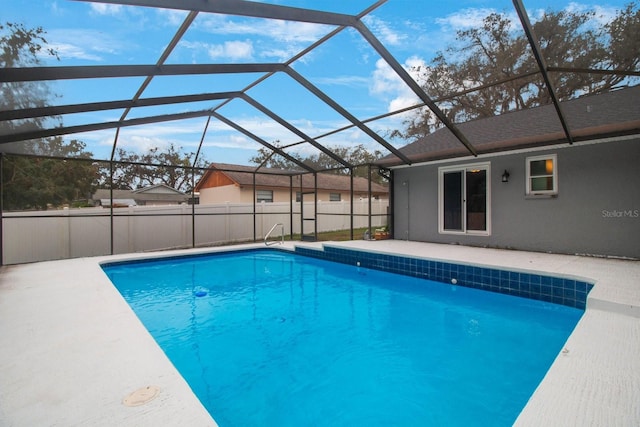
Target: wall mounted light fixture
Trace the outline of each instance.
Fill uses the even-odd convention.
[[[505,169],[503,174],[502,175],[502,182],[508,182],[509,180],[510,175],[508,171]]]

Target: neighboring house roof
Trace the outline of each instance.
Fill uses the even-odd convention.
[[[196,186],[195,191],[199,191],[205,188],[209,188],[215,186],[210,183],[210,179],[214,173],[222,173],[234,184],[243,187],[253,187],[253,177],[256,167],[221,163],[212,163],[209,170],[205,173]],[[290,188],[291,171],[269,168],[260,168],[261,173],[257,173],[255,179],[256,187],[271,188]],[[317,188],[321,190],[339,191],[346,192],[350,191],[350,177],[348,176],[325,173],[318,173]],[[368,180],[362,177],[353,177],[353,192],[364,193],[368,192]],[[313,174],[305,173],[302,177],[303,191],[312,190],[314,186]],[[372,182],[371,187],[372,194],[388,194],[388,186]],[[293,189],[300,187],[300,175],[293,175]]]
[[[122,190],[116,189],[112,190],[114,205],[125,205],[130,206],[139,205],[143,205],[148,202],[160,202],[179,203],[186,202],[190,196],[164,184],[158,184],[145,187],[135,190]],[[103,206],[107,206],[110,204],[111,190],[107,189],[97,189],[92,198],[94,200],[100,200]],[[130,201],[134,201],[133,205]]]
[[[168,195],[172,195],[185,196],[185,193],[175,189],[165,184],[155,184],[131,191],[136,194],[143,194],[147,195],[156,194],[160,194],[164,196]]]
[[[475,120],[457,125],[480,154],[562,143],[567,141],[553,104],[512,112],[497,116]],[[562,102],[561,106],[573,138],[577,141],[640,133],[640,86],[634,87]],[[414,162],[418,162],[468,156],[469,152],[448,129],[442,128],[401,148],[401,152]],[[375,163],[382,166],[392,166],[402,163],[395,155],[388,155]]]

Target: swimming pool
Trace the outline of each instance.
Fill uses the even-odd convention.
[[[470,425],[511,425],[559,351],[582,314],[581,309],[445,284],[350,265],[338,264],[275,250],[256,250],[203,256],[107,265],[104,270],[219,424],[224,425]]]

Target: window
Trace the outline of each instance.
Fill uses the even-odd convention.
[[[551,155],[528,157],[526,160],[526,195],[536,196],[553,195],[557,194],[557,156],[555,154]]]
[[[329,197],[329,201],[341,201],[341,194],[339,193],[330,193]]]
[[[257,202],[261,202],[272,203],[273,201],[273,191],[271,190],[257,190]]]
[[[301,202],[302,198],[301,196],[301,192],[297,190],[296,195],[295,201],[297,202]]]
[[[490,168],[488,163],[439,168],[439,233],[474,234],[488,235],[490,231]]]

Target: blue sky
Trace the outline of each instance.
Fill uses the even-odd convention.
[[[29,27],[42,26],[47,33],[46,39],[59,53],[60,61],[43,58],[47,65],[75,65],[154,64],[186,16],[186,12],[62,0],[2,0],[2,22],[22,22]],[[292,65],[297,71],[361,120],[417,103],[417,99],[355,30],[347,29]],[[237,63],[284,62],[332,30],[327,26],[200,13],[166,63]],[[453,2],[402,0],[389,0],[362,20],[400,63],[408,67],[427,62],[455,38],[455,30],[471,28],[490,12],[507,12],[518,23],[512,1],[465,0]],[[313,138],[348,124],[345,119],[280,72],[247,93]],[[118,147],[140,152],[172,143],[186,151],[196,151],[207,119],[199,118],[122,129]],[[62,104],[130,99],[142,84],[142,78],[52,82],[52,90],[61,96],[56,102]],[[240,90],[258,78],[259,74],[177,77],[156,77],[145,91],[143,97]],[[208,161],[246,164],[260,146],[245,136],[213,119],[204,141],[203,154]],[[220,109],[220,113],[271,143],[279,140],[281,145],[297,142],[301,139],[241,100],[234,100]],[[596,10],[598,18],[595,24],[603,23],[624,5],[623,1],[592,2],[536,1],[523,1],[532,19],[546,9]],[[370,0],[277,0],[268,3],[356,15],[374,3]],[[115,135],[115,129],[68,136],[85,142],[96,158],[108,158]],[[364,145],[372,150],[383,148],[358,129],[352,129],[318,140],[323,145]],[[210,108],[219,104],[215,101],[168,108],[157,107],[134,110],[127,118]],[[63,117],[65,126],[120,119],[122,110]],[[370,123],[371,127],[385,138],[391,129],[401,128],[402,116]],[[317,153],[314,148],[304,145],[295,149],[302,155]],[[407,144],[402,140],[389,140],[395,147]]]

